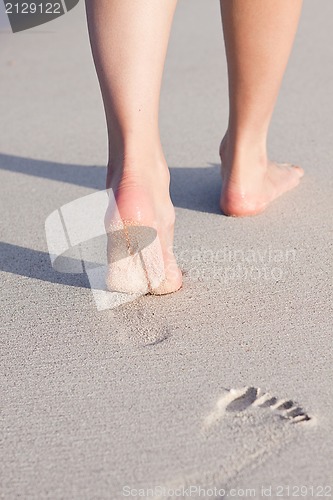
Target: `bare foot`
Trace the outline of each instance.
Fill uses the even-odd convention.
[[[227,134],[220,145],[220,154],[222,165],[221,171],[222,177],[222,188],[220,200],[220,208],[224,214],[238,217],[255,215],[260,213],[275,199],[298,185],[304,173],[303,169],[297,166],[290,164],[280,164],[269,161],[265,154],[258,154],[258,150],[253,149],[242,152],[237,151],[229,145]]]
[[[166,294],[178,290],[182,285],[182,275],[177,265],[173,252],[173,240],[175,216],[174,208],[169,195],[169,170],[162,160],[159,165],[148,166],[146,161],[145,169],[135,168],[132,163],[129,167],[113,168],[107,178],[107,189],[111,188],[116,202],[117,210],[112,202],[113,196],[111,195],[108,209],[105,218],[105,225],[108,236],[108,273],[106,281],[109,290],[114,290],[127,293],[141,293]]]

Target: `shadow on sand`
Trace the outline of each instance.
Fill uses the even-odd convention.
[[[171,195],[174,205],[179,208],[208,213],[220,213],[218,204],[220,185],[219,166],[212,163],[209,167],[195,168],[180,168],[176,167],[170,168],[171,176]],[[105,181],[106,167],[94,166],[71,165],[4,154],[0,154],[0,169],[32,176],[94,189],[102,191],[105,187]],[[65,274],[55,271],[51,266],[48,253],[27,248],[7,243],[0,243],[1,258],[0,263],[0,270],[49,282],[79,287],[89,288],[89,282],[86,274]]]

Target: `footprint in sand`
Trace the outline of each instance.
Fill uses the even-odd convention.
[[[236,413],[244,411],[250,407],[264,408],[268,408],[281,418],[288,420],[293,423],[304,422],[312,419],[299,404],[290,399],[281,399],[263,391],[262,389],[253,387],[244,387],[246,388],[228,390],[217,402],[216,407],[212,413],[208,415],[205,422],[206,426],[210,426],[214,421],[218,420],[223,416],[225,412],[232,412]]]
[[[193,487],[210,488],[216,487],[228,491],[231,487],[235,487],[242,476],[259,467],[266,461],[268,457],[278,453],[285,445],[289,446],[292,440],[301,439],[307,427],[315,422],[315,418],[309,415],[302,407],[292,399],[276,397],[258,388],[252,387],[246,387],[238,389],[225,389],[223,394],[218,399],[212,411],[204,418],[201,431],[197,437],[197,444],[196,453],[200,450],[201,460],[200,468],[183,470],[170,481],[165,483],[170,492],[172,489]],[[191,498],[196,498],[195,493]],[[171,494],[168,498],[174,498]]]
[[[162,311],[159,305],[160,297],[153,296],[146,296],[116,309],[113,314],[122,321],[123,327],[118,333],[117,339],[120,344],[133,348],[139,348],[153,346],[163,342],[169,338],[171,334],[171,329],[169,324],[167,302],[171,298],[167,296],[164,300],[166,306]]]

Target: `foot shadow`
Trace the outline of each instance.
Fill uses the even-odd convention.
[[[171,178],[171,184],[170,188],[172,201],[176,207],[183,208],[199,212],[218,214],[221,215],[219,204],[219,199],[221,187],[220,165],[210,163],[208,167],[190,168],[192,167],[184,168],[176,167],[170,168]]]
[[[61,273],[54,270],[51,265],[49,253],[38,251],[16,245],[0,242],[0,270],[9,273],[32,278],[47,282],[76,287],[87,288],[91,288],[86,273],[76,274]]]
[[[219,171],[220,166],[212,163],[207,167],[190,168],[176,167],[170,167],[171,179],[171,195],[174,205],[177,207],[200,212],[220,214],[219,203],[219,194],[221,185],[221,181]],[[51,162],[43,160],[38,160],[0,153],[0,169],[32,176],[89,188],[99,190],[105,189],[105,182],[106,168],[102,166],[87,166],[72,164],[69,165],[56,162]]]
[[[75,185],[89,188],[102,190],[105,189],[105,182],[106,168],[99,166],[88,166],[72,164],[66,164],[22,157],[0,153],[0,169],[32,176]]]
[[[220,187],[219,165],[212,164],[207,168],[186,168],[174,167],[170,169],[171,175],[171,197],[176,207],[202,212],[220,214],[218,202]],[[0,169],[13,172],[89,188],[99,190],[105,189],[105,182],[106,168],[101,166],[86,166],[73,164],[69,165],[60,163],[21,157],[0,153]],[[48,282],[78,287],[90,288],[88,277],[85,273],[79,274],[66,274],[58,272],[52,268],[48,252],[38,251],[8,243],[0,243],[1,258],[0,263],[0,270],[7,272]]]

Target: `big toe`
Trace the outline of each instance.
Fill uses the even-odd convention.
[[[302,178],[304,175],[304,171],[302,167],[301,169],[301,167],[297,165],[293,165],[293,167],[296,171],[300,178]]]
[[[172,293],[178,290],[182,287],[182,274],[179,268],[176,268],[172,273],[168,273],[167,276],[160,285],[151,290],[151,293],[155,295],[163,295]]]
[[[304,173],[304,170],[298,165],[287,163],[280,163],[279,166],[293,172],[297,174],[299,178],[303,177]]]

